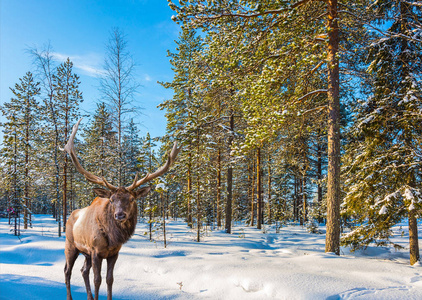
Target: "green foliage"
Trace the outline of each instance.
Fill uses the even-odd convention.
[[[14,96],[0,108],[3,115],[7,121],[3,124],[3,146],[0,153],[2,162],[1,165],[6,177],[3,181],[5,192],[11,195],[9,202],[6,205],[8,209],[13,208],[16,213],[23,212],[24,220],[24,225],[26,229],[32,212],[31,207],[31,199],[34,194],[34,190],[31,187],[34,180],[38,179],[36,174],[33,169],[37,162],[36,149],[35,145],[38,128],[38,103],[36,98],[40,93],[39,83],[35,81],[31,72],[27,72],[25,76],[19,79],[20,83],[15,85],[11,90]],[[21,234],[15,231],[15,235]]]
[[[422,105],[422,87],[421,82],[422,50],[419,42],[407,39],[419,29],[416,24],[422,20],[420,9],[413,9],[403,1],[398,1],[398,6],[393,5],[397,1],[379,1],[374,7],[375,18],[381,18],[384,14],[394,16],[394,21],[383,36],[374,36],[372,43],[368,45],[368,56],[364,58],[370,75],[367,82],[370,95],[355,107],[353,125],[350,129],[350,141],[346,149],[344,172],[346,194],[343,205],[343,214],[354,219],[358,227],[343,237],[343,243],[354,248],[364,247],[373,242],[379,245],[387,245],[392,235],[391,227],[408,217],[410,210],[420,214],[422,207],[420,203],[421,182],[420,171],[422,164],[420,153],[421,149],[421,129],[418,114]]]

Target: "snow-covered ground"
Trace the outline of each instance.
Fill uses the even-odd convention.
[[[290,225],[282,228],[279,233],[275,233],[274,228],[266,227],[264,232],[251,227],[234,226],[234,234],[228,235],[220,231],[209,231],[204,234],[200,243],[195,242],[196,233],[179,221],[171,221],[167,224],[168,246],[164,249],[162,241],[150,242],[145,234],[147,225],[139,222],[135,235],[122,249],[115,268],[114,299],[304,299],[422,299],[422,266],[418,264],[414,266],[409,266],[407,249],[398,251],[392,249],[369,247],[366,251],[351,253],[344,248],[340,257],[324,253],[324,234],[310,234],[303,227]],[[44,215],[36,215],[33,229],[26,230],[19,239],[11,234],[7,219],[0,219],[0,299],[66,299],[63,271],[64,265],[64,237],[57,238],[57,228],[51,217]],[[72,280],[73,299],[86,299],[85,289],[80,271],[85,257],[81,255],[75,264]],[[104,261],[100,299],[106,299],[105,266]],[[407,231],[398,236],[396,241],[401,240],[403,246],[407,245]]]

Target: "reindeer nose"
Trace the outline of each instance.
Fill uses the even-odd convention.
[[[126,218],[126,214],[123,212],[117,212],[119,213],[115,213],[115,219],[118,220],[124,220]]]

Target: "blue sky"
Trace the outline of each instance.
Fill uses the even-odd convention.
[[[113,28],[117,27],[126,34],[129,51],[137,65],[136,78],[142,86],[135,100],[135,104],[144,108],[143,114],[137,118],[142,136],[150,131],[152,137],[164,135],[166,122],[164,112],[155,107],[164,100],[171,98],[172,92],[161,87],[156,81],[171,81],[173,75],[166,50],[174,50],[179,28],[171,19],[173,13],[165,0],[99,0],[95,1],[85,0],[0,0],[0,105],[9,101],[12,95],[8,87],[13,87],[26,72],[34,70],[31,58],[26,52],[27,47],[36,47],[40,49],[46,44],[50,42],[56,55],[58,64],[63,59],[70,57],[74,64],[74,72],[80,76],[81,83],[80,87],[84,97],[83,110],[93,114],[100,97],[98,90],[98,71],[102,69],[105,56],[105,45]]]

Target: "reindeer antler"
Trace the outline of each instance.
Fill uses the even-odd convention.
[[[177,148],[177,142],[175,142],[173,147],[170,153],[166,163],[158,169],[153,173],[149,173],[143,178],[139,180],[138,179],[138,175],[136,174],[134,181],[130,186],[126,187],[127,190],[131,191],[135,189],[141,185],[154,179],[160,176],[166,172],[173,163],[175,160],[181,148]]]
[[[82,118],[73,126],[72,133],[68,141],[64,148],[62,150],[67,152],[69,155],[77,171],[83,175],[89,181],[93,183],[101,185],[113,191],[117,190],[117,187],[114,186],[108,183],[103,177],[99,177],[85,170],[80,164],[75,151],[74,144],[74,138],[78,129],[78,127],[82,119]]]

